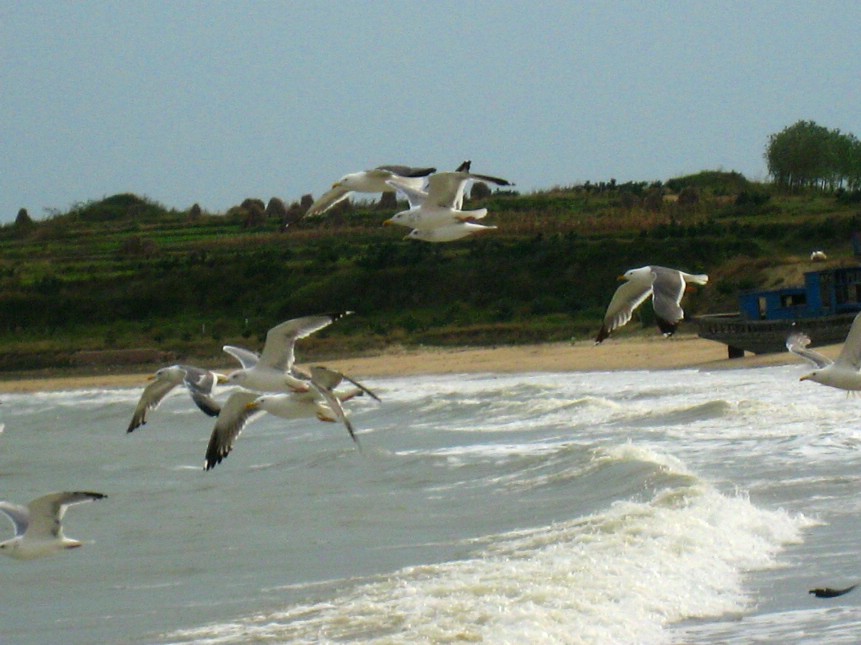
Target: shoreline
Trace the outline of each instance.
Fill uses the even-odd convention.
[[[587,371],[690,369],[734,369],[798,363],[803,365],[804,361],[788,352],[728,359],[725,345],[690,335],[681,335],[666,339],[660,336],[611,338],[596,346],[591,340],[523,345],[443,348],[437,347],[408,348],[394,347],[373,355],[319,362],[356,378],[488,373],[557,373]],[[124,388],[143,387],[151,371],[129,368],[120,372],[107,370],[99,374],[28,377],[18,379],[0,380],[0,393],[17,393],[98,388]],[[820,352],[833,357],[842,346],[838,345],[831,348],[817,348]],[[227,360],[217,371],[229,372],[237,367]]]

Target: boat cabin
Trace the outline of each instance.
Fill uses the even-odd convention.
[[[697,317],[698,333],[700,337],[727,344],[729,358],[742,357],[746,351],[759,354],[786,351],[785,342],[788,335],[794,331],[803,331],[812,338],[811,347],[842,342],[861,307],[861,266],[808,272],[804,274],[804,285],[771,290],[750,290],[739,293],[740,312],[735,313],[702,315]]]
[[[804,274],[805,282],[804,287],[790,287],[773,290],[750,290],[739,294],[739,306],[742,317],[747,320],[794,320],[861,311],[861,266],[809,272]]]

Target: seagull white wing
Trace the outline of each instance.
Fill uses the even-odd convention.
[[[652,294],[652,285],[636,281],[627,281],[618,287],[606,311],[601,329],[596,339],[597,344],[601,342],[613,331],[623,326],[629,322],[635,309]]]
[[[0,504],[0,510],[11,519],[14,525],[16,536],[23,535],[26,531],[30,522],[30,514],[27,507],[3,501]]]
[[[789,335],[786,341],[786,347],[791,352],[810,362],[820,369],[832,364],[832,360],[825,356],[811,349],[806,348],[812,340],[806,334],[798,332]]]
[[[322,195],[315,201],[311,205],[305,215],[305,217],[310,217],[322,214],[336,204],[345,199],[350,195],[352,191],[337,185]]]
[[[275,369],[287,371],[291,370],[294,362],[294,348],[296,340],[307,336],[329,325],[352,312],[338,312],[329,314],[308,316],[289,320],[274,327],[268,331],[264,348],[260,360],[263,364]]]
[[[511,185],[509,181],[501,178],[467,172],[453,171],[455,172],[441,172],[429,176],[427,190],[428,195],[427,202],[436,206],[460,209],[462,205],[465,186],[468,180],[480,181],[504,186]]]
[[[672,331],[675,327],[684,317],[684,312],[680,305],[686,283],[680,271],[662,267],[652,266],[653,282],[652,286],[653,292],[653,307],[662,332]]]
[[[415,229],[405,236],[404,239],[415,239],[431,243],[443,243],[455,241],[474,234],[488,231],[497,230],[496,226],[481,225],[474,222],[466,221],[456,221],[453,223],[436,227],[437,228]]]
[[[854,319],[846,338],[842,349],[835,362],[836,364],[850,366],[856,370],[861,369],[861,312]]]
[[[147,423],[147,414],[156,408],[168,393],[176,387],[177,382],[158,377],[147,385],[142,393],[134,412],[127,430],[128,433],[132,432],[139,427]]]
[[[105,494],[90,492],[58,492],[39,497],[28,504],[30,523],[26,532],[28,536],[51,536],[56,538],[62,536],[62,528],[61,521],[68,506],[92,501],[105,498]]]
[[[428,197],[428,193],[423,190],[405,182],[402,178],[394,177],[385,183],[395,189],[406,197],[411,208],[416,208],[424,204]]]
[[[460,208],[462,205],[464,188],[469,177],[469,173],[461,172],[443,172],[432,175],[428,180],[427,191],[427,203],[440,207],[451,208]]]
[[[214,426],[206,452],[204,469],[209,470],[222,461],[230,452],[236,440],[246,425],[255,417],[262,414],[262,410],[255,410],[248,407],[260,394],[242,390],[232,393],[223,406]]]
[[[239,361],[243,369],[250,369],[256,366],[260,359],[259,355],[252,351],[236,346],[225,345],[222,350],[229,354]]]
[[[321,214],[339,202],[345,199],[354,191],[363,192],[386,192],[392,189],[385,182],[394,177],[402,178],[406,185],[420,189],[424,183],[424,177],[434,172],[436,168],[419,168],[400,165],[385,165],[373,169],[347,175],[333,185],[331,189],[316,200],[307,211],[306,217],[313,216]]]

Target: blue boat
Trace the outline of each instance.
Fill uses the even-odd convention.
[[[727,344],[729,358],[738,358],[749,352],[760,354],[786,351],[785,340],[792,331],[801,331],[810,336],[812,347],[843,342],[854,318],[861,309],[861,266],[806,272],[804,285],[771,290],[746,290],[739,294],[739,312],[733,313],[703,315],[695,319],[700,337]]]

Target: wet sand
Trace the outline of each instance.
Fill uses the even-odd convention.
[[[693,336],[678,336],[668,339],[658,336],[612,338],[597,346],[591,341],[491,347],[435,348],[391,348],[377,355],[324,361],[325,366],[342,371],[358,379],[372,377],[495,372],[501,373],[528,372],[606,371],[626,369],[647,370],[689,368],[708,369],[728,369],[804,362],[787,352],[728,360],[725,345]],[[29,378],[0,381],[0,392],[23,392],[116,387],[136,387],[144,385],[149,372],[128,370],[128,373],[109,372],[90,375]],[[833,357],[840,349],[840,345],[816,350]],[[227,372],[235,369],[236,365],[227,360],[221,370]],[[297,346],[297,354],[301,359],[301,346]]]

